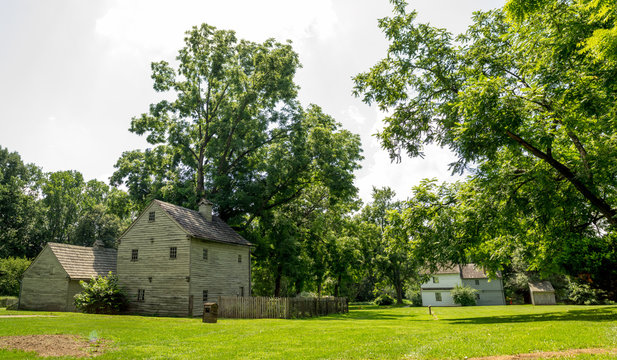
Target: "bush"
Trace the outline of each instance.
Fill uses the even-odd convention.
[[[476,305],[476,298],[477,290],[470,287],[464,286],[456,285],[451,293],[454,303],[464,306],[471,306]]]
[[[592,288],[586,284],[580,284],[570,280],[566,290],[567,292],[568,302],[578,305],[597,305],[605,303],[606,293],[601,290]]]
[[[405,294],[406,298],[410,300],[412,306],[416,306],[417,307],[422,306],[422,300],[421,291],[416,289],[408,289]]]
[[[103,277],[93,278],[88,282],[80,281],[83,291],[79,294],[75,295],[75,306],[80,310],[87,313],[106,314],[116,314],[125,311],[128,307],[128,301],[124,293],[118,286],[117,281],[117,277],[110,272],[107,276]]]
[[[10,257],[5,259],[0,259],[0,295],[17,296],[19,295],[20,287],[20,279],[24,272],[28,267],[30,265],[31,261],[25,258],[20,258]]]
[[[375,299],[374,303],[379,306],[393,305],[395,302],[394,298],[387,294],[383,294],[381,295]]]

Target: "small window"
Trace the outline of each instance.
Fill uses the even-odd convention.
[[[143,289],[138,289],[137,301],[143,302],[145,299],[145,290]]]
[[[244,297],[244,287],[240,287],[240,296],[243,297]]]
[[[177,257],[177,247],[170,247],[170,251],[169,255],[170,259],[176,259]]]
[[[242,261],[242,256],[240,255],[238,255],[238,263],[241,263]]]
[[[138,249],[132,249],[131,257],[131,261],[138,261]]]
[[[478,293],[476,293],[476,300],[480,300],[480,294]]]
[[[475,281],[475,285],[480,285],[480,280],[476,279]]]
[[[443,301],[442,300],[442,294],[440,292],[436,292],[435,295],[435,300],[439,302]]]
[[[149,212],[149,222],[154,222],[155,220],[155,212]]]
[[[208,258],[208,249],[203,249],[203,260],[206,260],[207,262]]]
[[[439,278],[435,276],[432,278],[433,283],[439,283]]]
[[[208,299],[208,290],[203,290],[203,302],[206,302]]]

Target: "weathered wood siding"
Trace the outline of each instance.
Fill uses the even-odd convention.
[[[531,297],[533,306],[534,305],[554,305],[556,304],[556,300],[554,292],[531,292]]]
[[[126,233],[121,236],[118,246],[117,271],[119,284],[127,293],[130,303],[129,311],[138,313],[177,316],[189,316],[189,284],[190,242],[186,234],[156,203],[152,203],[140,216]],[[170,247],[177,247],[177,255],[176,259],[170,259]],[[138,249],[138,261],[132,261],[132,249]],[[143,301],[138,301],[138,292],[141,289],[145,291]],[[155,212],[155,218],[153,222],[149,221],[149,212]]]
[[[20,298],[20,309],[31,310],[65,311],[75,309],[67,307],[67,293],[69,281],[67,274],[49,247],[47,246],[37,257],[27,270],[23,273]]]
[[[68,284],[67,295],[67,311],[78,311],[74,304],[74,300],[75,296],[76,295],[82,291],[82,288],[80,284],[80,280],[69,280]],[[85,283],[86,282],[90,281],[90,279],[84,279]]]
[[[201,316],[203,312],[203,291],[208,290],[208,301],[217,301],[219,296],[241,296],[241,286],[244,290],[244,296],[250,296],[250,248],[246,246],[204,241],[193,238],[191,242],[191,259],[190,292],[194,299],[193,316]],[[208,260],[203,259],[203,249],[208,249]],[[240,254],[242,262],[237,262]]]

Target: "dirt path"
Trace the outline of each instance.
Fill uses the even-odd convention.
[[[572,349],[560,351],[537,352],[520,354],[514,355],[499,355],[495,356],[481,357],[470,358],[467,360],[508,360],[531,359],[539,359],[561,357],[568,357],[583,354],[613,354],[617,355],[617,349],[595,348],[589,348],[587,349]]]
[[[29,352],[34,351],[40,356],[61,356],[84,357],[96,356],[101,354],[106,346],[106,342],[100,339],[96,339],[92,341],[73,335],[27,335],[25,336],[8,336],[0,337],[0,348],[17,350],[21,350]]]

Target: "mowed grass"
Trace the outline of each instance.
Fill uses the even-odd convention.
[[[362,359],[459,359],[470,357],[585,348],[617,348],[617,306],[505,306],[450,308],[433,308],[435,316],[428,315],[428,308],[353,306],[348,314],[309,319],[279,320],[262,319],[258,320],[220,319],[217,324],[203,324],[200,319],[91,315],[72,313],[20,312],[0,310],[0,315],[19,314],[57,315],[59,317],[19,318],[0,318],[0,336],[35,334],[75,334],[87,338],[93,334],[113,342],[105,354],[96,359]],[[16,351],[0,350],[0,359],[34,358],[35,354]],[[616,355],[581,355],[579,359],[610,359]]]

